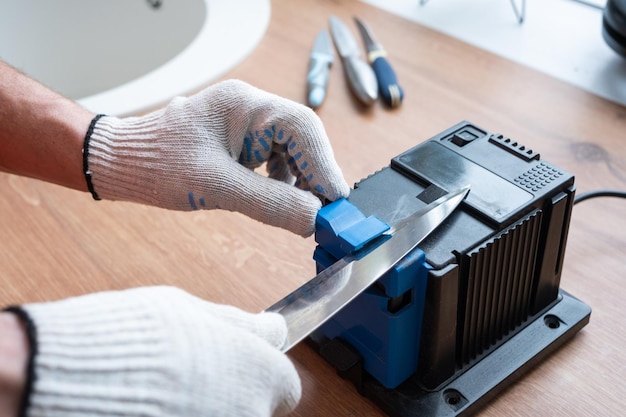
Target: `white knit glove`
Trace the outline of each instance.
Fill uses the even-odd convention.
[[[301,397],[300,381],[292,362],[278,350],[286,340],[286,324],[280,315],[271,313],[251,314],[233,307],[208,303],[174,287],[146,287],[118,292],[103,292],[56,302],[26,305],[22,307],[35,326],[36,352],[34,359],[34,381],[26,415],[30,417],[59,417],[116,416],[151,417],[236,416],[241,417],[283,415],[293,410]]]
[[[93,123],[85,143],[85,173],[95,198],[132,201],[177,210],[213,209],[217,208],[240,212],[261,222],[284,228],[303,236],[313,234],[316,214],[321,206],[320,197],[333,201],[349,194],[349,188],[337,164],[321,121],[312,110],[302,105],[260,90],[239,81],[232,80],[219,83],[189,98],[176,98],[165,108],[144,116],[127,118],[103,117]],[[252,170],[267,163],[268,178]]]

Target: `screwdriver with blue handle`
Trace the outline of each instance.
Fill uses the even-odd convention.
[[[364,41],[367,52],[368,59],[374,70],[378,83],[380,93],[386,104],[393,108],[399,106],[403,99],[404,94],[403,89],[399,86],[395,72],[386,58],[386,52],[382,45],[376,41],[370,29],[358,18],[354,17],[355,21]]]

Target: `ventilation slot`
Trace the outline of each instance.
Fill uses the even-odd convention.
[[[461,276],[466,290],[460,292],[460,312],[459,321],[462,325],[457,335],[460,339],[458,354],[459,365],[463,367],[498,343],[501,339],[521,325],[529,316],[534,273],[541,219],[541,212],[537,210],[463,256]]]

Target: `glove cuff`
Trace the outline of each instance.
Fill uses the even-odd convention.
[[[83,168],[88,188],[94,199],[120,200],[137,202],[155,205],[163,200],[163,196],[157,199],[156,182],[156,172],[161,155],[157,145],[157,140],[159,127],[158,118],[161,112],[156,112],[141,118],[133,117],[122,119],[114,117],[99,115],[94,118],[86,135],[83,150]]]

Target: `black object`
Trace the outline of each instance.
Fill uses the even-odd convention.
[[[387,388],[365,370],[359,348],[338,337],[329,340],[322,331],[315,332],[309,340],[322,356],[335,366],[342,376],[351,380],[362,394],[370,398],[391,416],[454,416],[472,413],[574,335],[588,323],[591,311],[588,306],[559,288],[568,231],[575,191],[573,175],[541,159],[540,154],[505,136],[490,133],[468,122],[463,122],[392,159],[391,164],[356,184],[348,199],[367,216],[374,215],[391,225],[418,210],[424,203],[447,191],[471,184],[471,190],[463,205],[420,245],[429,266],[423,316],[419,329],[420,337],[418,370],[394,389]],[[374,324],[365,322],[354,325],[365,338]],[[388,310],[387,315],[403,314],[401,310]],[[408,294],[403,304],[410,301],[414,294]]]
[[[626,0],[608,0],[604,9],[602,31],[603,37],[607,44],[616,52],[626,58]]]

